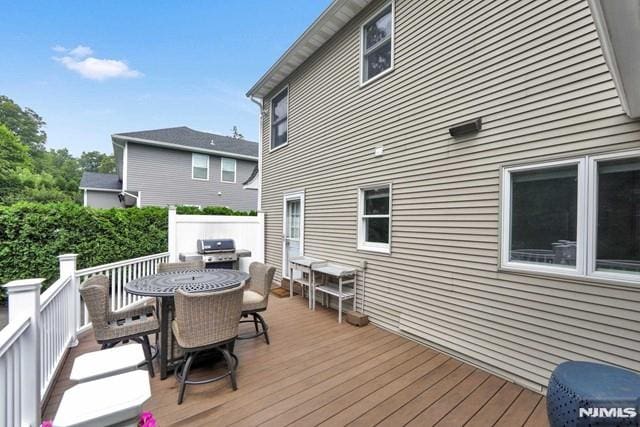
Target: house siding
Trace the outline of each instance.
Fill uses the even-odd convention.
[[[355,265],[367,260],[365,309],[374,323],[440,349],[533,389],[543,390],[552,369],[563,360],[598,360],[640,371],[640,285],[616,285],[593,281],[508,273],[499,270],[500,168],[505,165],[640,148],[640,123],[624,116],[611,76],[605,64],[588,4],[581,0],[466,2],[395,0],[395,71],[360,88],[360,25],[385,2],[375,2],[358,15],[269,95],[274,96],[285,84],[289,85],[289,146],[270,153],[269,113],[263,119],[262,209],[266,212],[266,261],[277,267],[277,280],[281,279],[283,194],[305,189],[304,255]],[[356,251],[358,186],[374,183],[392,183],[392,254],[385,255]],[[450,125],[478,117],[483,118],[483,130],[475,136],[454,139],[447,133]],[[384,146],[383,157],[373,157],[377,146]]]
[[[87,206],[97,208],[118,208],[123,207],[118,198],[118,192],[113,192],[97,191],[87,190]]]
[[[142,206],[192,205],[207,206],[225,206],[237,210],[255,210],[257,206],[257,190],[243,189],[242,183],[249,177],[257,162],[253,162],[236,159],[236,183],[223,183],[220,179],[220,173],[221,161],[220,157],[210,155],[209,168],[209,181],[192,179],[192,152],[167,149],[128,142],[127,190],[141,192]]]

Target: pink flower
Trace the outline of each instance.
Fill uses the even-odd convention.
[[[156,427],[156,421],[152,413],[147,411],[144,411],[140,416],[139,426],[142,427]]]
[[[52,421],[48,420],[46,420],[41,423],[41,427],[53,427],[53,425]]]

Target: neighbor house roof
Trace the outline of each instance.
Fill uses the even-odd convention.
[[[204,132],[194,130],[184,126],[180,127],[112,134],[112,141],[129,141],[138,143],[182,150],[194,151],[239,158],[244,159],[257,161],[259,148],[257,143],[241,139]]]
[[[253,181],[258,174],[258,170],[259,171],[257,164],[252,171],[251,175],[243,182],[243,185],[247,185]]]
[[[248,92],[246,96],[262,98],[281,83],[308,58],[322,46],[354,17],[368,5],[373,0],[334,0],[327,8],[262,77]]]
[[[117,174],[110,174],[90,172],[84,172],[80,182],[79,188],[84,189],[92,189],[110,191],[120,191],[122,188],[122,184]]]

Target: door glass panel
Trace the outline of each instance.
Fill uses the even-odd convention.
[[[560,266],[576,266],[577,205],[578,193],[577,177],[578,171],[577,165],[572,165],[511,173],[512,190],[510,261],[543,264],[552,264]]]
[[[596,270],[635,274],[640,274],[640,158],[628,159],[598,162],[597,219],[596,256]]]

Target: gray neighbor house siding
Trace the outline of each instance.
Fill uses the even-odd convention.
[[[385,1],[374,1],[352,19],[263,99],[262,146],[262,209],[266,214],[266,262],[277,267],[277,281],[282,277],[283,196],[288,192],[305,191],[304,254],[352,265],[367,260],[365,309],[373,323],[427,344],[538,391],[543,391],[552,369],[563,360],[598,360],[640,371],[640,285],[530,273],[519,274],[499,269],[500,170],[507,165],[640,148],[640,123],[625,115],[603,54],[588,3],[582,0],[468,2],[395,0],[394,71],[370,84],[360,86],[360,27]],[[391,255],[357,251],[358,187],[377,183],[393,184]],[[270,151],[270,99],[287,84],[289,88],[288,146]],[[483,130],[475,135],[453,139],[447,131],[452,124],[482,116]],[[375,157],[373,149],[384,145],[384,156]]]
[[[209,180],[205,181],[192,179],[192,153],[188,151],[183,151],[133,143],[128,141],[127,156],[127,189],[139,192],[142,206],[188,205],[207,206],[225,206],[237,210],[255,210],[257,206],[257,190],[243,189],[243,184],[251,174],[257,162],[236,159],[236,183],[221,182],[221,157],[209,155]]]
[[[118,208],[122,207],[122,203],[119,200],[118,196],[118,192],[103,191],[87,190],[86,202],[86,206],[105,209],[114,208]]]

